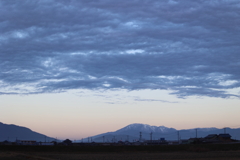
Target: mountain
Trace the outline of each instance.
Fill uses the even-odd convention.
[[[150,132],[164,133],[173,132],[177,130],[173,128],[168,128],[164,126],[158,126],[160,127],[155,126],[151,126],[146,124],[142,124],[134,123],[136,124],[131,124],[123,128],[116,131],[116,133],[122,133],[126,132],[131,133],[135,133],[139,134],[139,132],[143,132],[152,133]]]
[[[216,128],[198,128],[181,130],[177,130],[173,128],[169,128],[164,126],[151,126],[147,124],[134,123],[113,132],[109,132],[101,134],[91,137],[83,139],[84,142],[92,142],[90,141],[99,142],[116,142],[120,140],[124,141],[127,140],[133,142],[131,141],[136,141],[140,139],[140,133],[141,135],[141,139],[144,140],[149,140],[151,136],[151,132],[152,134],[152,139],[155,140],[162,138],[164,138],[167,140],[177,140],[179,134],[180,139],[186,139],[198,137],[205,137],[210,134],[220,134],[225,132],[230,134],[232,137],[232,139],[240,139],[240,128],[237,129],[225,128],[225,130]],[[81,141],[83,140],[78,140]]]
[[[16,140],[16,139],[21,140],[31,140],[40,141],[44,142],[45,140],[48,141],[46,142],[55,140],[54,138],[48,137],[47,136],[33,131],[25,127],[23,127],[11,124],[4,124],[0,122],[0,141],[6,141],[4,140],[12,141],[12,142]]]

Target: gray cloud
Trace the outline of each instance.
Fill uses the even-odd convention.
[[[178,103],[180,102],[176,102],[172,101],[174,102],[164,100],[154,99],[142,99],[138,98],[140,99],[135,99],[135,101],[145,101],[150,102],[154,102],[158,101],[156,102],[169,103]]]
[[[99,1],[58,1],[52,0],[24,1],[11,0],[0,2],[0,34],[0,94],[31,94],[51,92],[62,92],[71,89],[88,89],[92,90],[105,89],[125,89],[129,90],[154,89],[173,90],[172,94],[182,97],[194,95],[226,98],[231,97],[239,97],[239,94],[228,93],[228,89],[238,89],[240,85],[240,45],[240,20],[240,2],[236,0],[212,0],[208,1],[174,0],[153,1],[149,0],[122,1],[118,0],[114,1],[105,0]]]

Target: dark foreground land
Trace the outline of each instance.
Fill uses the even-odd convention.
[[[190,159],[199,160],[240,160],[240,144],[207,144],[203,145],[187,145],[165,146],[0,146],[0,160],[23,160],[27,159],[32,160],[166,160],[186,160],[184,159],[192,160]]]

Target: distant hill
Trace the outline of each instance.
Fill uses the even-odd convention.
[[[116,142],[120,140],[124,141],[127,140],[132,142],[140,139],[140,131],[142,136],[142,140],[149,140],[150,138],[150,133],[152,133],[152,139],[155,140],[162,138],[164,138],[167,140],[177,140],[178,138],[178,133],[180,137],[180,139],[186,139],[198,137],[205,137],[209,134],[217,134],[224,133],[224,129],[212,128],[198,128],[182,130],[177,130],[173,128],[169,128],[164,126],[151,126],[146,124],[142,124],[136,123],[135,124],[131,124],[125,127],[113,132],[109,132],[101,134],[91,137],[83,139],[84,142],[92,141],[97,142]],[[236,129],[226,128],[226,133],[229,133],[232,137],[232,139],[240,139],[240,128]]]
[[[33,131],[25,127],[23,127],[11,124],[12,125],[6,124],[4,124],[0,122],[0,141],[3,141],[8,140],[13,142],[14,141],[17,139],[20,140],[31,140],[40,141],[44,142],[46,138],[46,142],[55,140],[54,138],[48,137],[47,136]]]

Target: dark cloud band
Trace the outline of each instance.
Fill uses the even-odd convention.
[[[228,93],[228,89],[240,88],[240,56],[239,52],[240,32],[240,2],[235,0],[227,1],[216,1],[166,0],[157,2],[148,0],[144,1],[110,1],[106,0],[100,1],[43,1],[26,1],[22,2],[11,0],[0,2],[0,28],[1,32],[0,43],[0,84],[1,94],[30,94],[65,91],[69,89],[125,89],[129,90],[152,89],[158,89],[173,90],[173,94],[183,97],[192,95],[216,97],[239,97],[239,94]]]

